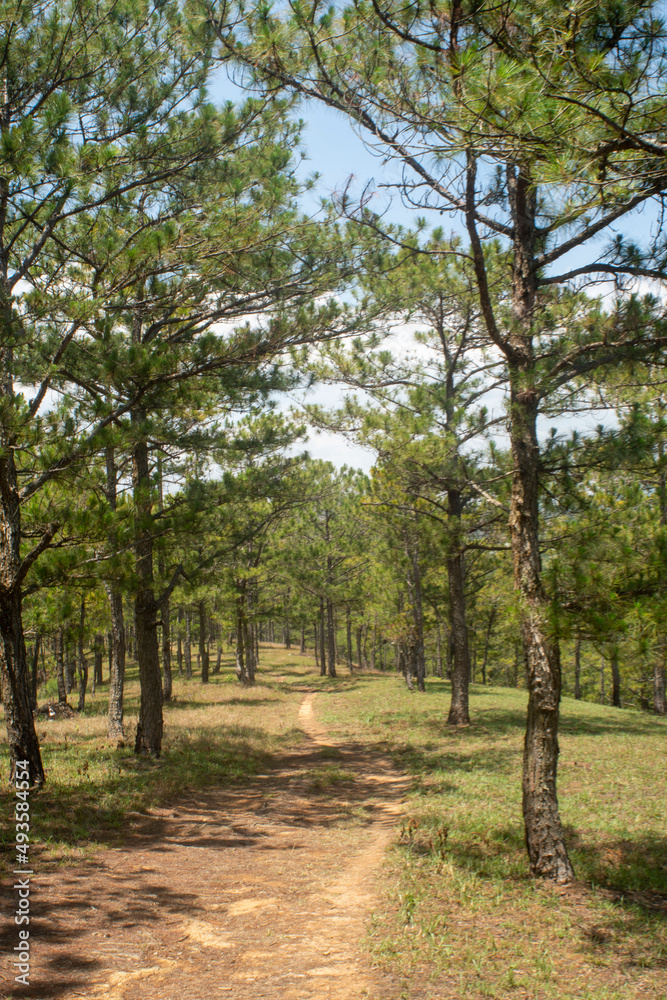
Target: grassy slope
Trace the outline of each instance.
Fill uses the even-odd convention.
[[[664,818],[667,799],[666,722],[629,711],[567,700],[563,702],[559,799],[579,884],[566,890],[534,883],[528,878],[521,819],[520,782],[525,693],[501,688],[477,688],[471,700],[472,726],[452,731],[445,724],[447,699],[442,681],[430,680],[426,696],[411,695],[392,677],[362,680],[353,692],[328,697],[321,715],[331,728],[387,747],[415,777],[398,843],[391,856],[384,884],[385,905],[375,916],[369,942],[377,961],[403,978],[403,997],[587,998],[594,999],[667,998],[667,831]]]
[[[401,984],[397,997],[616,1000],[667,998],[667,871],[665,722],[637,713],[564,700],[559,798],[580,883],[567,891],[533,883],[528,877],[520,814],[520,768],[525,693],[499,688],[477,689],[472,698],[473,726],[452,731],[445,724],[448,685],[429,679],[427,695],[409,694],[396,676],[366,676],[332,682],[315,677],[311,660],[277,649],[264,651],[261,681],[251,691],[238,688],[228,660],[209,686],[176,680],[177,701],[166,708],[165,754],[159,763],[135,759],[130,747],[114,748],[105,741],[105,685],[80,719],[38,723],[48,775],[48,787],[32,796],[32,835],[40,865],[60,861],[94,843],[118,843],[125,812],[174,801],[183,790],[225,783],[258,772],[273,754],[301,739],[295,719],[305,682],[321,691],[316,713],[331,730],[389,751],[415,778],[397,843],[389,856],[383,881],[384,900],[373,920],[368,943],[377,962],[394,973]],[[130,669],[126,702],[129,735],[135,727],[138,691],[136,672]],[[3,790],[4,843],[11,846],[10,797]]]

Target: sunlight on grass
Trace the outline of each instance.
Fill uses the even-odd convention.
[[[311,658],[275,647],[263,650],[257,685],[249,690],[238,686],[229,657],[209,685],[175,679],[175,701],[165,706],[164,756],[157,762],[135,757],[132,748],[138,705],[136,666],[129,670],[126,703],[127,746],[119,748],[106,741],[106,686],[95,694],[82,717],[37,722],[48,776],[47,787],[32,796],[33,835],[52,864],[93,846],[121,842],[128,813],[175,802],[190,791],[216,788],[265,770],[289,748],[307,742],[298,725],[298,707],[305,691],[316,690],[315,715],[334,737],[382,752],[412,776],[412,785],[380,882],[380,893],[365,941],[375,963],[398,983],[393,1000],[483,1000],[637,1000],[667,997],[667,832],[665,828],[667,721],[639,713],[565,699],[563,704],[559,789],[561,812],[579,882],[563,889],[529,879],[521,816],[521,765],[526,694],[522,691],[478,687],[472,693],[470,727],[447,727],[448,683],[429,678],[426,694],[409,693],[395,674],[319,678]],[[341,767],[342,751],[334,746],[319,750],[322,765],[299,773],[309,792],[323,795],[359,785],[358,775]],[[348,808],[364,816],[366,803],[354,800]],[[345,834],[339,831],[340,851],[346,850]],[[4,826],[5,844],[13,831]]]
[[[448,684],[429,679],[426,695],[410,694],[396,676],[362,678],[353,692],[323,695],[318,705],[321,720],[340,735],[374,743],[413,776],[413,787],[385,870],[383,904],[377,907],[369,932],[369,946],[378,964],[402,979],[404,997],[534,998],[538,1000],[625,1000],[667,996],[667,834],[663,817],[667,786],[665,763],[665,720],[567,699],[563,703],[559,799],[579,884],[565,890],[534,882],[528,876],[521,815],[521,774],[526,692],[495,688],[476,688],[471,703],[472,726],[460,729],[447,728]]]

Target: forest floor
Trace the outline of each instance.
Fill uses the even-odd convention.
[[[92,853],[84,860],[52,868],[32,881],[31,933],[32,943],[30,986],[13,989],[7,976],[4,995],[53,1000],[163,1000],[264,997],[285,1000],[344,1000],[393,996],[392,977],[374,972],[360,945],[374,897],[374,878],[389,842],[409,783],[388,760],[360,744],[330,740],[313,711],[317,693],[303,693],[297,720],[306,737],[301,745],[273,758],[266,772],[222,790],[186,794],[171,806],[129,811],[121,845]]]
[[[7,970],[0,997],[46,1000],[206,1000],[210,998],[298,1000],[667,1000],[667,745],[666,722],[643,713],[563,700],[559,795],[577,883],[558,888],[529,879],[521,826],[520,775],[525,691],[475,686],[471,696],[472,725],[454,730],[445,723],[449,685],[429,677],[426,694],[409,694],[396,675],[367,673],[330,680],[316,676],[311,657],[267,646],[255,688],[239,689],[228,658],[209,685],[177,678],[175,700],[165,706],[164,754],[158,762],[135,758],[129,746],[111,746],[105,738],[105,686],[90,699],[84,715],[38,721],[48,785],[31,795],[31,986],[17,988]],[[12,795],[0,790],[0,831],[6,875],[13,871]],[[17,901],[11,877],[5,879],[0,947],[10,955],[18,937],[11,917]],[[126,718],[128,737],[136,723],[138,688],[134,665],[127,677]]]

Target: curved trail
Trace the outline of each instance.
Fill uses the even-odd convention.
[[[192,797],[172,809],[152,809],[148,815],[135,813],[122,850],[104,849],[89,863],[35,879],[34,957],[30,988],[17,995],[48,1000],[202,1000],[272,998],[278,1000],[376,1000],[395,995],[390,983],[371,969],[359,946],[374,898],[373,880],[392,834],[408,782],[385,758],[361,745],[332,741],[313,715],[316,695],[309,693],[301,703],[298,719],[310,742],[276,761],[276,768],[246,784]]]

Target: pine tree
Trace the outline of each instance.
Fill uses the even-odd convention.
[[[401,193],[412,204],[458,215],[468,234],[479,302],[488,340],[506,360],[510,385],[509,414],[513,468],[510,531],[529,694],[523,777],[523,813],[532,874],[564,882],[573,877],[558,809],[556,789],[561,672],[558,646],[549,629],[549,602],[542,577],[540,543],[538,417],[543,400],[584,373],[641,353],[654,354],[665,343],[662,320],[621,304],[612,318],[580,323],[580,303],[569,321],[551,310],[575,277],[663,275],[659,254],[647,261],[630,241],[612,237],[612,231],[638,207],[663,196],[667,188],[663,139],[665,122],[661,75],[665,54],[664,34],[655,3],[555,4],[502,6],[458,0],[436,3],[359,2],[339,12],[321,3],[273,9],[267,5],[224,7],[222,17],[211,4],[225,58],[235,60],[258,83],[318,100],[348,115],[369,141],[402,167]],[[482,244],[489,236],[501,238],[507,248],[504,280],[511,291],[507,300],[496,305]],[[356,216],[379,229],[382,224],[365,203]],[[583,265],[572,268],[566,255],[579,247],[587,254]],[[606,251],[594,240],[601,235],[612,241]]]

